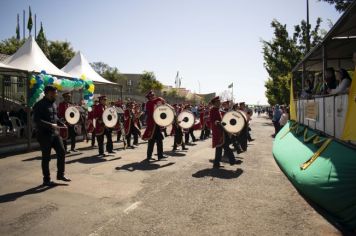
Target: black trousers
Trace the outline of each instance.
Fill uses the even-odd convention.
[[[132,125],[130,129],[130,132],[126,135],[127,145],[130,146],[131,146],[131,137],[132,135],[134,139],[133,144],[137,145],[138,143],[138,139],[140,131],[133,125]]]
[[[91,146],[94,146],[95,144],[95,139],[96,137],[95,132],[95,128],[92,133],[91,140]]]
[[[215,154],[214,166],[220,164],[222,156],[222,151],[224,150],[225,155],[229,158],[230,163],[233,163],[235,160],[234,154],[233,153],[229,146],[230,142],[231,141],[226,133],[224,133],[225,137],[225,141],[223,145],[220,147],[216,147]]]
[[[41,162],[43,177],[43,181],[45,182],[50,181],[50,176],[49,163],[51,159],[51,151],[52,147],[55,150],[57,159],[57,177],[60,177],[59,178],[64,176],[65,166],[65,151],[62,139],[59,135],[43,135],[39,134],[38,140],[42,154],[42,164]]]
[[[275,130],[275,135],[277,135],[277,134],[281,128],[280,125],[279,121],[273,121],[273,123]]]
[[[192,137],[192,141],[195,142],[196,141],[196,137],[194,135],[193,130],[191,127],[188,132],[185,133],[185,143],[189,143],[189,137],[191,136]]]
[[[112,134],[112,130],[110,129],[105,128],[104,134],[100,135],[96,135],[98,144],[99,154],[100,155],[104,154],[104,135],[105,135],[107,140],[106,147],[106,151],[108,152],[112,152],[113,150]]]
[[[147,153],[147,159],[150,159],[152,156],[153,151],[155,142],[157,145],[157,152],[158,158],[162,158],[163,156],[163,141],[162,143],[163,137],[160,128],[161,127],[155,126],[155,128],[153,136],[148,142]]]
[[[174,142],[173,149],[176,150],[179,145],[182,145],[182,149],[186,148],[185,147],[185,143],[183,141],[183,132],[181,128],[176,128],[174,138]]]
[[[243,151],[247,151],[248,143],[248,127],[245,127],[240,133],[237,140],[241,147]]]
[[[76,133],[74,127],[74,126],[69,125],[68,128],[68,137],[69,135],[68,139],[70,139],[71,146],[71,150],[74,150],[75,149],[76,141]],[[63,144],[64,144],[65,151],[67,151],[67,140],[63,140]]]

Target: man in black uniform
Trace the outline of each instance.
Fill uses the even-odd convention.
[[[42,161],[43,183],[44,186],[52,186],[56,184],[50,180],[50,176],[49,163],[51,159],[51,150],[53,147],[56,152],[57,160],[57,180],[61,180],[67,182],[72,181],[64,176],[65,166],[65,152],[62,139],[58,133],[60,126],[57,124],[60,124],[57,115],[57,108],[55,102],[57,95],[57,89],[52,86],[46,86],[44,90],[45,96],[40,101],[36,103],[33,109],[34,117],[34,121],[38,130],[37,137],[42,153]]]

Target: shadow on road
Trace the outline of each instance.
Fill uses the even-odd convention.
[[[162,153],[164,153],[164,154],[169,156],[176,157],[182,157],[187,155],[184,153],[182,153],[178,151],[166,151]]]
[[[66,164],[78,163],[89,164],[94,164],[104,162],[112,161],[121,159],[121,157],[119,157],[111,159],[106,159],[111,156],[113,155],[109,155],[105,157],[99,157],[96,155],[94,156],[85,157],[73,160],[67,161],[66,160]]]
[[[22,160],[24,162],[38,160],[42,160],[42,156],[38,156],[36,157],[30,158]],[[66,154],[66,157],[72,157],[77,156],[83,154],[79,152],[78,153]],[[52,154],[51,157],[51,159],[56,159],[56,154]]]
[[[132,163],[124,165],[120,167],[117,167],[114,169],[119,170],[124,170],[132,172],[137,170],[146,171],[150,171],[159,169],[170,166],[176,163],[172,162],[170,162],[166,164],[162,165],[156,164],[154,163],[158,161],[155,161],[151,162],[147,160],[142,160],[144,161]]]
[[[57,183],[53,186],[47,186],[39,185],[35,187],[28,189],[24,191],[10,193],[2,195],[0,195],[0,203],[2,203],[14,201],[24,196],[28,195],[41,193],[58,186],[68,186],[68,184],[65,184]]]
[[[238,178],[243,172],[243,170],[239,168],[236,171],[223,169],[219,168],[221,169],[207,169],[201,170],[193,174],[192,177],[198,178],[209,177],[213,177],[223,179],[229,179]]]

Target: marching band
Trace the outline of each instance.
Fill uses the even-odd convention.
[[[173,152],[177,151],[179,146],[184,150],[188,150],[187,145],[191,145],[190,136],[193,142],[197,141],[193,131],[200,130],[200,140],[206,140],[212,136],[212,146],[215,150],[215,158],[213,162],[213,168],[221,168],[220,164],[223,154],[227,157],[231,166],[236,163],[231,144],[238,153],[246,151],[248,141],[253,141],[250,135],[249,121],[251,120],[252,111],[243,103],[237,104],[232,104],[228,101],[221,102],[219,97],[213,98],[208,105],[201,104],[193,114],[190,104],[176,104],[170,105],[162,98],[155,95],[153,91],[149,91],[146,95],[147,101],[144,107],[132,101],[127,102],[126,107],[121,99],[107,106],[107,99],[105,95],[100,96],[93,106],[91,111],[87,112],[86,110],[71,103],[71,93],[63,93],[63,101],[59,104],[57,112],[58,118],[46,122],[54,123],[61,122],[62,126],[59,130],[59,136],[54,144],[45,139],[46,135],[53,136],[53,129],[57,129],[57,125],[50,128],[42,129],[43,133],[39,133],[44,162],[43,166],[44,184],[49,184],[48,157],[48,148],[54,145],[60,162],[58,178],[64,180],[70,180],[64,177],[64,164],[62,160],[67,152],[67,140],[70,140],[71,147],[70,151],[75,152],[76,137],[82,126],[85,136],[91,132],[91,144],[94,148],[96,138],[98,146],[98,157],[105,158],[104,145],[104,137],[106,137],[106,150],[108,154],[116,153],[113,149],[112,133],[117,132],[117,142],[122,142],[124,149],[138,146],[139,136],[143,140],[148,141],[146,161],[151,161],[154,147],[156,143],[158,160],[167,158],[163,152],[163,137],[162,132],[170,126],[172,127],[170,135],[174,137]],[[142,120],[145,116],[145,130],[141,136]],[[40,110],[34,108],[34,117],[39,117]],[[44,127],[43,123],[37,119],[38,127]],[[63,146],[64,152],[60,152],[59,146]],[[41,102],[34,107],[39,108]]]

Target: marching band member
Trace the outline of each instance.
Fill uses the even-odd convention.
[[[67,179],[64,174],[65,170],[65,150],[63,144],[62,139],[57,132],[60,128],[58,124],[62,125],[57,116],[57,108],[55,102],[57,95],[57,89],[53,86],[46,86],[44,90],[45,96],[40,101],[36,103],[33,109],[34,121],[38,130],[37,137],[42,153],[42,164],[41,162],[43,177],[43,186],[54,186],[55,182],[51,182],[50,174],[49,163],[51,159],[51,151],[52,147],[55,150],[57,158],[57,180],[60,180],[68,182],[71,181],[68,177]]]
[[[135,147],[131,145],[131,137],[133,134],[134,140],[134,145],[138,145],[138,137],[140,133],[137,122],[137,120],[134,113],[134,103],[132,102],[128,102],[125,110],[124,117],[124,122],[126,137],[128,147],[133,148]]]
[[[220,163],[222,156],[222,152],[223,148],[225,153],[229,159],[230,165],[234,165],[235,163],[235,158],[232,151],[229,146],[229,142],[225,142],[227,135],[223,128],[222,127],[221,121],[222,119],[220,111],[220,104],[221,104],[219,96],[217,96],[211,100],[211,102],[213,106],[210,111],[210,119],[212,127],[212,132],[213,136],[212,141],[212,148],[216,148],[215,153],[215,158],[213,168],[221,168]]]
[[[121,142],[120,141],[122,135],[120,123],[122,122],[118,122],[115,127],[115,129],[117,133],[117,142]],[[123,104],[121,100],[118,100],[115,104],[116,107],[123,109]],[[121,117],[118,118],[121,119]]]
[[[246,126],[240,133],[238,140],[240,144],[243,151],[247,151],[248,143],[248,126]],[[244,113],[247,118],[248,119],[249,119],[246,110],[245,102],[241,102],[240,101],[239,106],[240,111]],[[249,122],[249,120],[245,121],[248,122]]]
[[[141,121],[141,117],[143,114],[143,112],[141,112],[141,106],[139,104],[135,103],[134,104],[133,112],[134,116],[134,125],[135,131],[133,135],[134,135],[134,140],[133,144],[137,146],[138,146],[138,137],[141,137],[141,127],[142,129]]]
[[[146,104],[146,124],[147,126],[143,135],[142,139],[144,140],[148,140],[147,152],[147,156],[146,160],[148,160],[149,161],[152,157],[153,150],[155,142],[157,145],[157,151],[158,159],[160,160],[164,158],[166,158],[163,154],[163,136],[162,134],[159,126],[155,124],[153,117],[153,113],[156,106],[165,103],[164,99],[159,97],[155,97],[154,91],[150,91],[145,95],[148,100]]]
[[[65,121],[65,112],[69,106],[70,107],[72,105],[71,100],[71,94],[69,93],[63,93],[62,96],[64,100],[60,103],[59,102],[58,111],[58,118],[62,120],[62,122],[65,122],[68,128],[68,135],[71,142],[71,150],[68,152],[67,149],[67,139],[64,139],[63,142],[66,153],[67,153],[74,152],[79,152],[75,149],[76,141],[76,134],[75,130],[74,125],[71,125],[66,122]]]
[[[185,144],[189,144],[189,140],[190,136],[192,137],[192,141],[195,142],[197,141],[196,137],[194,135],[194,128],[192,127],[188,129],[183,130],[185,131]],[[191,111],[192,106],[189,104],[188,103],[185,107],[185,110],[187,110]]]
[[[173,107],[175,110],[175,116],[174,121],[172,125],[171,136],[174,136],[174,140],[173,149],[172,151],[176,151],[178,146],[182,146],[182,150],[187,150],[189,149],[185,147],[185,144],[183,140],[183,131],[181,127],[179,126],[178,121],[177,119],[180,112],[180,109],[179,109],[177,104],[174,104]]]
[[[88,121],[90,122],[89,127],[90,125],[89,129],[92,130],[91,141],[91,147],[95,148],[95,139],[96,137],[95,132],[94,121],[95,123],[94,119],[95,121],[94,112],[95,108],[99,103],[99,101],[97,100],[95,100],[91,111],[89,112],[88,113]]]
[[[104,150],[104,135],[105,135],[107,139],[106,150],[110,153],[115,153],[113,150],[113,146],[111,134],[111,130],[107,129],[104,124],[102,118],[103,113],[106,108],[106,100],[107,102],[106,96],[100,96],[99,99],[99,103],[94,109],[94,118],[96,119],[96,123],[95,132],[98,144],[99,152],[99,157],[105,157]]]

